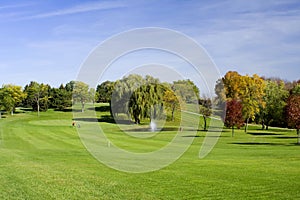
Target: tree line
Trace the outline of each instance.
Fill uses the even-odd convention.
[[[174,120],[174,114],[176,110],[182,109],[185,103],[190,103],[197,102],[199,98],[200,92],[197,86],[190,80],[179,80],[172,83],[160,82],[160,80],[148,75],[144,77],[134,74],[126,76],[119,80],[113,82],[107,81],[97,86],[96,92],[97,96],[97,102],[109,102],[111,114],[116,120],[120,114],[124,114],[129,118],[133,119],[135,123],[139,124],[141,120],[146,118],[153,119],[162,118],[165,114],[165,112],[170,113],[170,120]]]
[[[84,112],[86,103],[91,102],[102,102],[109,103],[111,116],[115,118],[120,114],[125,114],[131,118],[135,123],[139,124],[142,119],[149,118],[159,118],[166,112],[170,113],[170,120],[174,120],[175,111],[180,109],[184,106],[184,102],[190,103],[198,101],[200,92],[196,85],[190,80],[179,80],[172,83],[166,83],[160,82],[160,80],[148,75],[144,77],[133,74],[116,81],[106,81],[98,85],[95,90],[85,83],[78,81],[71,81],[65,85],[61,84],[57,89],[47,84],[32,81],[23,88],[12,84],[3,85],[0,89],[0,109],[5,110],[7,113],[14,114],[16,107],[32,108],[39,115],[39,111],[46,111],[50,108],[62,111],[70,107],[76,103],[81,105],[81,111]]]
[[[57,88],[52,87],[48,84],[40,83],[32,81],[24,87],[24,89],[20,86],[15,85],[11,84],[7,84],[3,85],[0,89],[0,109],[1,109],[12,115],[15,111],[17,107],[32,108],[33,111],[36,111],[39,116],[40,111],[46,111],[51,108],[58,110],[64,110],[68,108],[72,105],[72,101],[80,102],[80,96],[72,96],[73,92],[79,89],[83,84],[91,100],[93,89],[89,89],[89,86],[86,84],[81,82],[71,81],[65,85],[62,84]],[[75,85],[79,86],[75,89]]]
[[[255,122],[262,125],[262,129],[266,129],[270,126],[296,128],[299,136],[300,120],[300,80],[291,82],[285,81],[278,78],[269,78],[261,77],[255,74],[252,76],[246,75],[244,76],[235,71],[230,71],[225,74],[225,76],[217,81],[215,88],[215,92],[217,96],[216,100],[218,104],[226,107],[223,118],[225,126],[232,128],[232,134],[234,134],[234,127],[240,128],[245,125],[245,133],[247,130],[247,126],[249,122]]]
[[[200,92],[196,85],[190,80],[180,80],[169,83],[160,82],[160,80],[150,76],[143,77],[139,75],[133,74],[114,81],[106,81],[98,85],[96,89],[90,87],[85,83],[78,81],[71,81],[65,85],[61,84],[57,89],[47,84],[32,81],[23,88],[20,86],[9,84],[3,85],[0,89],[0,109],[13,114],[17,106],[29,107],[38,112],[52,108],[58,110],[64,110],[70,107],[73,103],[77,103],[81,105],[81,111],[84,112],[86,102],[105,102],[109,103],[111,116],[117,118],[119,114],[125,114],[136,123],[140,123],[143,118],[157,118],[162,116],[165,112],[169,113],[170,120],[174,120],[176,110],[184,109],[185,105],[189,103],[199,103],[200,107],[200,112],[203,116],[205,124],[203,129],[206,129],[206,120],[212,113],[212,100],[208,98],[204,98],[200,99]],[[252,76],[247,75],[243,76],[237,72],[229,71],[224,76],[216,82],[215,91],[217,97],[213,100],[221,107],[226,107],[223,118],[225,126],[232,128],[232,133],[234,133],[234,127],[240,128],[245,125],[245,132],[249,122],[261,123],[263,129],[268,129],[269,126],[296,128],[299,135],[300,121],[300,80],[292,82],[284,81],[278,78],[269,78],[261,77],[255,74]]]

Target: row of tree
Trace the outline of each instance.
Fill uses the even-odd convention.
[[[0,109],[2,109],[9,113],[13,114],[17,106],[21,106],[26,108],[31,108],[39,114],[40,111],[45,111],[49,108],[53,108],[57,110],[64,110],[72,105],[72,101],[81,102],[84,108],[85,101],[92,101],[94,94],[95,89],[90,89],[88,85],[84,83],[80,82],[71,81],[65,85],[62,85],[58,88],[53,88],[47,84],[39,83],[32,81],[24,87],[23,90],[21,86],[11,85],[13,84],[3,85],[0,89]]]
[[[115,118],[121,113],[125,114],[135,121],[135,123],[140,123],[141,119],[148,118],[157,118],[162,116],[165,111],[169,112],[172,120],[174,120],[174,116],[175,111],[183,106],[183,101],[188,103],[197,102],[199,97],[199,90],[193,82],[189,80],[184,80],[174,81],[172,84],[168,83],[162,83],[156,78],[149,76],[144,77],[134,74],[123,78],[114,82],[106,81],[97,86],[97,90],[91,88],[85,83],[78,81],[71,81],[65,85],[62,85],[58,88],[53,88],[49,85],[32,81],[24,87],[13,85],[4,85],[0,90],[0,108],[9,113],[13,114],[17,106],[31,108],[39,114],[40,111],[45,111],[49,108],[53,108],[57,110],[64,110],[72,105],[72,103],[77,103],[81,104],[81,111],[84,112],[86,102],[108,102],[110,105],[111,115]]]
[[[199,99],[199,90],[195,84],[189,80],[181,80],[170,83],[163,83],[156,79],[150,76],[143,77],[138,75],[133,74],[116,81],[106,81],[97,86],[97,89],[90,88],[87,84],[77,81],[71,81],[65,85],[62,85],[58,88],[53,88],[49,85],[32,81],[22,89],[22,86],[10,85],[3,85],[0,89],[0,109],[5,110],[9,113],[13,114],[17,106],[30,107],[38,113],[49,108],[53,108],[59,110],[63,110],[69,107],[74,103],[80,103],[82,113],[87,102],[106,102],[110,103],[111,116],[116,117],[121,113],[126,115],[136,123],[140,123],[141,119],[146,118],[154,118],[161,117],[165,110],[170,114],[170,119],[174,120],[174,114],[177,109],[182,109],[185,103],[199,102],[200,106],[200,111],[204,118],[204,129],[206,129],[206,119],[212,114],[210,99]],[[224,117],[224,122],[227,127],[240,127],[246,124],[245,131],[249,122],[254,121],[262,124],[262,127],[268,129],[269,125],[275,126],[296,128],[299,134],[300,122],[300,80],[297,82],[288,82],[278,79],[267,79],[257,75],[249,76],[244,76],[236,72],[229,71],[223,78],[217,81],[215,89],[217,96],[216,100],[219,105],[225,105],[226,109]]]
[[[235,125],[238,129],[245,124],[245,131],[247,131],[247,126],[249,121],[254,121],[262,124],[262,129],[268,129],[269,126],[288,127],[296,128],[299,134],[300,122],[300,81],[288,82],[282,80],[278,78],[274,78],[268,79],[255,74],[252,76],[243,76],[234,71],[229,71],[222,79],[218,80],[215,89],[217,96],[217,101],[219,105],[226,104],[226,111],[224,117],[224,122],[227,127],[231,127],[233,131]]]
[[[98,86],[96,91],[97,97],[97,102],[110,102],[111,115],[116,119],[120,113],[122,113],[133,119],[135,123],[140,124],[141,119],[148,118],[154,119],[162,117],[164,111],[169,112],[171,120],[174,120],[174,114],[176,110],[182,108],[185,102],[190,103],[198,101],[200,92],[196,85],[191,80],[183,80],[175,81],[172,83],[163,83],[153,77],[148,75],[144,77],[134,74],[132,74],[114,82],[108,81],[104,82]]]

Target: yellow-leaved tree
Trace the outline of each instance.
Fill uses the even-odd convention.
[[[240,81],[239,86],[240,84],[239,97],[240,101],[241,99],[242,105],[242,110],[244,118],[246,121],[245,132],[247,132],[248,124],[248,123],[250,119],[254,120],[257,113],[259,113],[260,109],[260,108],[264,108],[265,104],[263,100],[265,84],[265,81],[260,77],[256,74],[255,73],[252,77],[248,76],[248,75],[240,77]]]

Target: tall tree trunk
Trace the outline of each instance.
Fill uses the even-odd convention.
[[[11,112],[11,115],[14,115],[13,109]]]
[[[204,131],[206,131],[207,121],[206,122],[206,118],[207,117],[203,116],[204,122]]]
[[[84,111],[84,102],[80,103],[82,104],[82,109],[81,110],[83,114]]]
[[[232,137],[234,137],[234,126],[232,126]]]
[[[39,116],[40,106],[39,101],[38,99],[37,104],[37,114],[39,118]]]
[[[138,115],[134,115],[135,120],[135,124],[140,124],[140,120]]]
[[[245,129],[245,133],[247,133],[248,127],[249,118],[247,118],[246,123]]]
[[[262,120],[262,130],[266,129],[265,128],[264,120]]]
[[[173,107],[172,110],[172,121],[174,121],[174,117],[175,107]]]
[[[115,117],[112,109],[111,101],[109,101],[110,114],[113,119]]]

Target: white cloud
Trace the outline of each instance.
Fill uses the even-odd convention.
[[[35,19],[52,17],[66,15],[81,13],[86,12],[99,10],[103,10],[117,8],[124,7],[124,4],[123,4],[119,2],[97,2],[93,3],[88,3],[77,5],[76,6],[64,9],[51,12],[43,13],[32,16],[27,18],[28,19]]]
[[[25,4],[14,4],[4,5],[0,5],[0,9],[2,10],[3,9],[7,9],[16,8],[29,6],[34,4],[30,3],[27,3]]]

